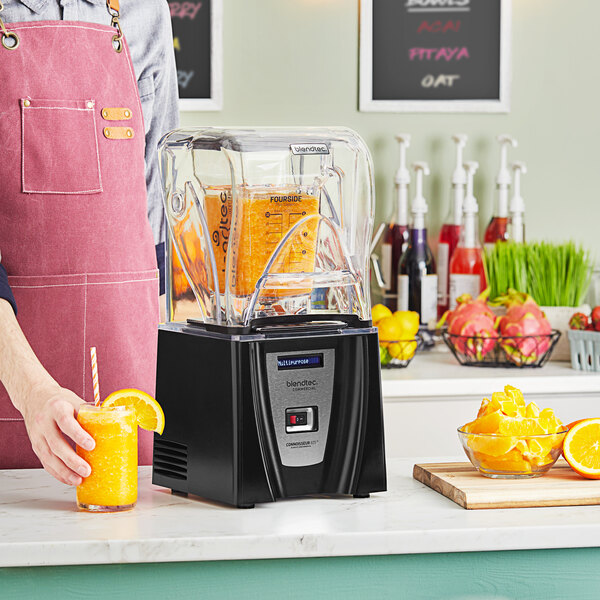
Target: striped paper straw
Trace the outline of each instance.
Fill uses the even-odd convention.
[[[94,399],[94,404],[99,407],[100,404],[100,397],[99,386],[98,369],[97,362],[96,347],[91,347],[90,350],[91,358],[92,376]]]

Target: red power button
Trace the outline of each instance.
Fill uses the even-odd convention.
[[[295,425],[297,421],[297,416],[295,415],[290,415],[289,417],[289,421],[291,425]]]

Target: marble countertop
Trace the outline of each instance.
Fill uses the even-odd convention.
[[[526,395],[593,395],[600,396],[600,372],[583,372],[572,369],[570,362],[549,362],[541,368],[528,368],[522,369],[466,367],[459,364],[446,347],[440,346],[434,350],[417,354],[407,368],[397,369],[382,369],[382,388],[384,401],[401,401],[407,399],[477,396],[479,399],[495,390],[501,390],[508,380],[514,385],[520,387]]]
[[[150,484],[150,467],[140,468],[140,499],[134,511],[117,514],[92,514],[76,511],[75,490],[57,482],[41,470],[0,471],[0,567],[252,559],[363,555],[402,554],[600,546],[600,506],[468,511],[412,479],[413,460],[393,460],[388,464],[389,490],[366,499],[336,498],[304,498],[260,505],[250,510],[233,509],[194,498],[179,497]]]

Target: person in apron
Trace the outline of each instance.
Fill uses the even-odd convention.
[[[9,303],[0,299],[0,438],[0,469],[42,467],[64,483],[76,485],[90,472],[89,465],[77,456],[66,438],[90,449],[95,442],[75,421],[79,404],[93,401],[89,348],[97,347],[102,395],[124,387],[134,387],[154,395],[159,285],[154,241],[147,214],[144,120],[131,56],[120,26],[119,0],[106,0],[106,25],[74,21],[0,22],[0,246],[3,264],[18,308],[18,318]],[[152,433],[140,431],[139,464],[151,463]]]

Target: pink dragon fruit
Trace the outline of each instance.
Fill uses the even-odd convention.
[[[543,357],[550,347],[552,330],[551,326],[544,314],[531,296],[509,288],[507,295],[497,300],[508,308],[505,316],[499,318],[498,327],[501,336],[511,336],[506,339],[502,339],[500,344],[509,360],[519,366],[531,364]]]
[[[474,300],[468,293],[457,298],[458,305],[455,310],[446,312],[437,326],[442,326],[447,319],[448,325],[448,333],[452,336],[457,336],[451,338],[454,348],[460,353],[480,361],[494,349],[498,335],[495,329],[495,315],[485,303],[490,290],[486,290]]]

